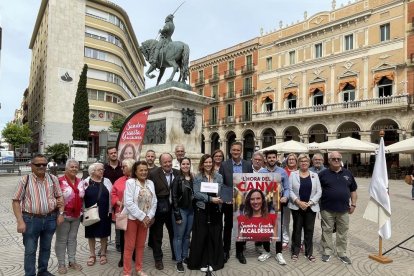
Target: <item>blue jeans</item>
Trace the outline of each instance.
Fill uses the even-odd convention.
[[[193,210],[187,209],[181,209],[180,207],[180,212],[182,217],[182,221],[180,225],[176,223],[174,214],[172,214],[172,220],[174,235],[173,243],[175,256],[177,262],[181,262],[188,257],[189,246],[190,242],[190,234],[192,229],[194,214]]]
[[[56,215],[49,216],[42,218],[32,217],[23,213],[23,218],[26,225],[26,230],[23,234],[23,243],[25,248],[24,259],[24,264],[25,276],[36,276],[36,255],[39,238],[40,238],[40,246],[38,260],[38,272],[41,273],[47,271],[51,250],[51,245],[52,239],[56,229]]]

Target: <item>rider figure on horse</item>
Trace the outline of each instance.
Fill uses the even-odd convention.
[[[165,20],[165,24],[163,28],[159,30],[160,36],[160,38],[155,49],[154,53],[151,58],[150,63],[152,65],[157,68],[157,58],[159,54],[161,48],[162,48],[172,41],[171,36],[172,36],[174,32],[175,26],[173,21],[174,15],[171,14],[167,16]]]

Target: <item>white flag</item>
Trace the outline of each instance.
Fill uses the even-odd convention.
[[[389,196],[388,191],[388,179],[384,144],[383,137],[381,137],[378,153],[376,157],[374,169],[369,189],[370,195],[370,199],[369,201],[363,217],[374,222],[377,222],[379,226],[379,235],[384,239],[389,239],[391,236],[391,209]]]

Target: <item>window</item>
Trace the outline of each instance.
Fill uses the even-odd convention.
[[[245,77],[243,84],[243,89],[242,94],[244,95],[248,95],[252,94],[252,78],[250,77],[246,78]]]
[[[295,109],[296,107],[296,96],[292,95],[294,94],[289,94],[288,98],[287,99],[287,105],[288,109]]]
[[[228,98],[230,98],[234,97],[234,81],[231,81],[227,83],[227,94]]]
[[[322,43],[319,43],[315,45],[315,58],[321,58],[322,56]]]
[[[198,76],[199,80],[203,80],[204,73],[203,70],[199,70],[198,72]]]
[[[218,85],[214,85],[213,87],[212,85],[212,93],[211,97],[216,98],[214,99],[218,99]]]
[[[344,87],[343,92],[343,101],[346,102],[354,101],[355,99],[355,87],[351,85],[349,83]]]
[[[268,97],[267,96],[263,103],[263,111],[266,112],[271,112],[273,109],[273,104],[272,100]]]
[[[210,115],[210,124],[213,125],[217,124],[218,112],[218,108],[217,106],[213,106],[212,108],[211,106]]]
[[[272,57],[268,57],[267,59],[266,57],[266,70],[272,70]]]
[[[296,63],[296,58],[295,51],[290,51],[289,54],[289,64],[292,65]]]
[[[316,89],[313,95],[313,105],[315,106],[319,105],[323,105],[323,93],[318,89]]]
[[[247,68],[249,68],[253,65],[252,56],[253,55],[250,55],[246,56],[246,62]]]
[[[393,81],[389,79],[386,77],[382,77],[382,78],[378,83],[378,95],[380,98],[383,97],[387,97],[392,96],[392,87]]]
[[[381,25],[380,28],[380,41],[382,42],[391,40],[390,39],[390,25],[388,22],[387,24]]]
[[[345,47],[345,51],[352,50],[353,48],[353,34],[349,34],[351,35],[346,35],[344,38]]]
[[[234,108],[233,104],[227,104],[226,107],[226,122],[234,122],[234,116],[233,118],[234,112]]]
[[[234,60],[230,60],[232,61],[229,61],[228,68],[229,68],[229,72],[231,70],[234,70]]]
[[[243,113],[242,117],[243,121],[251,121],[252,119],[252,102],[250,101],[245,101],[243,104]]]
[[[213,67],[213,77],[219,76],[218,75],[218,66],[216,65],[214,66]]]

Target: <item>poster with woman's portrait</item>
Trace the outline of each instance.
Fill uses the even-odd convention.
[[[237,173],[233,175],[234,193],[233,203],[234,211],[237,221],[237,241],[279,241],[281,236],[280,217],[280,191],[281,175],[277,173]]]
[[[139,160],[140,154],[145,133],[148,116],[150,107],[146,107],[136,111],[129,116],[125,121],[123,125],[119,134],[117,144],[118,154],[118,158],[121,162],[125,159],[129,158],[133,158],[135,160]]]

